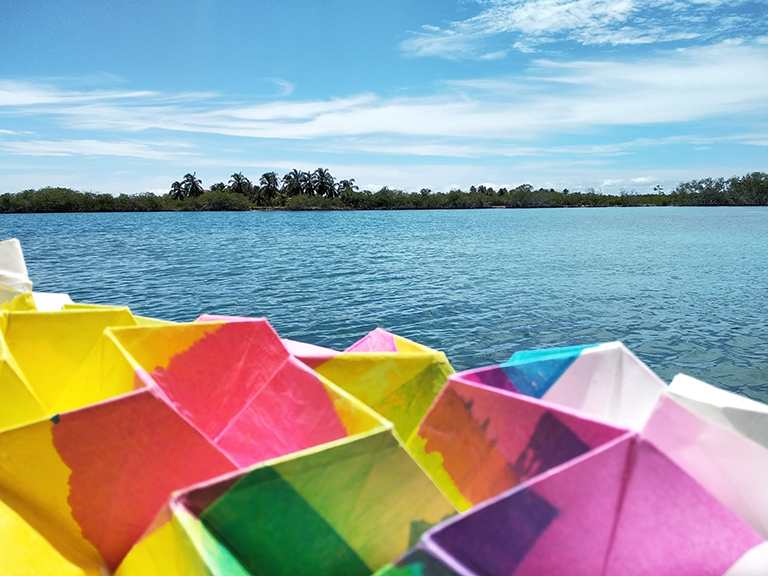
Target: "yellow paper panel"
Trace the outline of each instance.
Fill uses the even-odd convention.
[[[131,550],[115,573],[115,576],[209,576],[199,560],[194,557],[189,557],[188,552],[182,544],[177,526],[169,521],[145,537]]]
[[[137,326],[162,326],[175,324],[175,322],[158,319],[140,316],[134,316]]]
[[[31,292],[24,292],[14,297],[11,301],[2,303],[0,309],[10,311],[35,311],[36,309],[34,298]]]
[[[321,381],[328,391],[331,400],[337,413],[349,436],[369,432],[377,428],[388,428],[392,425],[381,416],[366,405],[324,377],[320,376]]]
[[[44,418],[46,414],[42,405],[31,389],[5,344],[5,339],[0,331],[0,431],[9,429],[25,423],[30,422]]]
[[[84,571],[68,561],[60,554],[38,533],[33,529],[17,514],[0,501],[0,574],[19,576],[84,576]]]
[[[67,411],[108,399],[134,390],[136,377],[134,368],[116,344],[110,333],[105,332],[75,375],[66,386],[51,411],[52,414]]]
[[[158,528],[143,538],[130,552],[115,572],[115,576],[250,576],[228,549],[214,538],[197,519],[182,507],[173,506],[175,510],[170,518]]]
[[[52,443],[52,422],[47,420],[0,433],[0,500],[15,511],[35,530],[72,563],[84,569],[87,574],[100,575],[99,566],[103,565],[100,555],[91,544],[82,537],[80,527],[73,518],[68,504],[70,471],[61,460]]]
[[[47,410],[51,410],[68,382],[72,379],[97,343],[104,329],[109,326],[125,326],[136,325],[127,308],[99,310],[77,310],[62,312],[19,312],[10,314],[5,332],[7,346],[26,378],[31,388]]]
[[[42,419],[46,416],[46,411],[30,389],[23,377],[13,367],[12,363],[6,360],[0,359],[0,432],[31,422]]]
[[[393,423],[399,436],[404,439],[408,438],[418,424],[453,371],[442,352],[426,353],[342,353],[319,366],[316,371],[372,408]]]
[[[398,352],[405,353],[412,352],[434,354],[438,352],[428,347],[418,343],[397,335],[393,335]]]

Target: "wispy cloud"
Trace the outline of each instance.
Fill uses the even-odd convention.
[[[0,151],[6,154],[28,156],[115,156],[167,161],[199,156],[199,152],[194,151],[190,145],[182,143],[176,143],[115,141],[108,141],[91,139],[81,140],[33,140],[0,142]]]
[[[708,43],[736,35],[743,38],[761,38],[768,23],[768,15],[764,8],[748,9],[754,5],[747,0],[475,0],[480,7],[479,13],[466,20],[454,22],[444,28],[428,25],[413,33],[400,45],[405,53],[414,56],[438,56],[452,59],[463,58],[485,58],[490,54],[500,54],[504,51],[492,48],[500,41],[504,47],[529,52],[540,44],[567,41],[588,45],[630,45],[700,39]]]
[[[275,84],[278,88],[278,92],[275,97],[285,97],[290,96],[293,92],[294,88],[293,84],[284,80],[277,78],[268,78],[266,79]]]
[[[66,136],[60,140],[28,140],[8,129],[3,150],[17,154],[105,154],[150,157],[155,154],[188,153],[163,144],[154,146],[134,140],[139,133],[147,142],[161,134],[176,133],[234,136],[242,138],[317,142],[354,152],[362,137],[369,151],[440,156],[471,157],[497,150],[496,155],[518,154],[538,138],[554,135],[582,134],[610,127],[673,124],[718,118],[765,114],[768,109],[768,46],[726,42],[715,46],[672,50],[633,60],[556,62],[540,59],[518,76],[469,79],[440,84],[431,96],[387,98],[368,93],[337,99],[298,101],[283,99],[260,103],[228,101],[211,94],[162,94],[154,92],[63,92],[49,86],[0,82],[5,99],[0,114],[16,122],[8,127],[25,129],[24,120],[53,120]]]
[[[0,80],[0,108],[7,107],[32,106],[46,104],[71,104],[117,100],[145,98],[156,94],[149,91],[118,91],[114,90],[80,91],[62,90],[42,84],[9,80]]]

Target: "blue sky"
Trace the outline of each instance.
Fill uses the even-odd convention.
[[[166,192],[173,181],[194,170],[207,187],[240,171],[253,180],[268,171],[329,169],[336,178],[354,178],[361,188],[448,189],[480,184],[509,187],[524,183],[551,188],[648,191],[658,184],[669,190],[684,180],[768,171],[768,2],[748,0],[327,0],[138,0],[109,3],[98,0],[0,0],[0,193],[50,185],[113,193]]]

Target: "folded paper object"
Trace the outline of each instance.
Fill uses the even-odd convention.
[[[380,571],[381,576],[402,576],[427,574],[472,576],[575,575],[638,576],[652,574],[694,574],[704,576],[740,576],[764,574],[768,563],[768,546],[764,539],[712,496],[650,442],[631,431],[611,442],[546,473],[428,531],[418,545],[394,564]]]
[[[70,350],[61,342],[53,342],[73,361],[72,376],[58,379],[47,373],[34,380],[60,410],[46,419],[29,422],[0,434],[0,492],[3,500],[49,541],[62,543],[58,551],[85,570],[90,566],[116,568],[175,490],[255,464],[382,427],[391,436],[391,425],[367,406],[290,355],[265,319],[237,322],[203,322],[191,324],[108,327],[87,352]],[[78,322],[83,315],[103,315],[107,311],[78,310],[53,314],[58,321]],[[445,513],[454,509],[440,495]],[[130,323],[130,313],[119,311],[123,321]],[[414,462],[413,470],[431,483]],[[83,330],[71,334],[89,335]]]
[[[768,573],[768,406],[681,374],[668,386],[620,343],[517,352],[506,363],[455,373],[443,353],[377,328],[343,351],[279,337],[266,319],[205,315],[193,323],[175,323],[134,315],[128,308],[71,303],[66,295],[33,295],[18,241],[0,242],[0,404],[0,573],[30,575],[209,576],[320,575],[505,576],[533,574],[763,576]]]
[[[64,305],[73,303],[67,294],[59,293],[33,292],[21,246],[17,239],[0,240],[0,309],[53,311],[60,310]]]
[[[172,500],[170,508],[128,556],[118,572],[120,576],[187,574],[187,565],[203,566],[212,574],[228,573],[220,564],[236,562],[239,573],[282,575],[309,574],[320,576],[370,574],[412,546],[426,529],[453,515],[454,509],[405,451],[391,432],[391,423],[361,434],[248,469],[184,491]],[[210,545],[180,553],[183,569],[171,562],[158,562],[156,558],[164,558],[169,531],[203,533],[216,546],[223,545],[227,553],[209,553]]]
[[[20,244],[16,238],[0,241],[0,303],[10,302],[18,295],[32,291],[32,283],[29,278],[27,269]]]
[[[452,376],[407,444],[409,450],[459,510],[466,510],[556,466],[582,455],[622,435],[624,430],[601,422],[582,414],[505,390],[476,384],[461,373]]]

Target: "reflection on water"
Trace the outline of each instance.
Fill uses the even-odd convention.
[[[20,238],[36,289],[68,292],[76,301],[127,304],[138,314],[187,321],[204,312],[266,316],[282,336],[343,349],[376,325],[445,351],[457,370],[505,361],[515,350],[621,340],[667,382],[679,371],[768,401],[768,208],[577,209],[396,212],[309,212],[0,215],[0,236]]]

